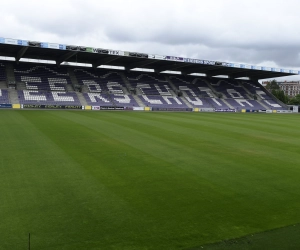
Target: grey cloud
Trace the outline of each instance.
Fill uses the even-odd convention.
[[[138,51],[148,53],[183,56],[187,57],[253,64],[258,64],[269,61],[281,67],[297,67],[300,61],[299,54],[300,34],[297,25],[300,21],[298,10],[300,6],[300,2],[295,0],[287,0],[283,3],[269,0],[261,1],[257,0],[247,1],[229,0],[225,1],[221,0],[202,1],[196,0],[167,0],[163,1],[153,0],[129,0],[125,1],[119,0],[102,1],[92,0],[37,1],[22,2],[15,0],[11,0],[2,3],[0,14],[6,25],[0,26],[0,36],[46,41],[42,39],[54,39],[48,42],[56,42],[133,51]]]

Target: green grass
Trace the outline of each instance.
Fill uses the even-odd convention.
[[[0,249],[9,250],[27,249],[27,236],[31,232],[31,249],[73,249],[139,249],[195,249],[200,246],[300,223],[300,144],[299,115],[275,114],[168,113],[150,112],[109,112],[0,110],[0,219]],[[264,241],[266,246],[273,238],[265,233]]]

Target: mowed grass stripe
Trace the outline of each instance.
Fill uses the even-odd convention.
[[[195,246],[227,238],[239,237],[243,235],[293,223],[300,219],[297,215],[299,184],[295,181],[299,176],[299,164],[297,160],[293,166],[281,166],[281,158],[271,159],[271,151],[279,152],[286,158],[299,156],[296,151],[290,152],[278,146],[273,147],[269,140],[275,135],[262,128],[267,145],[256,145],[266,152],[267,157],[256,153],[254,145],[261,139],[255,139],[246,144],[246,153],[240,150],[241,144],[238,140],[250,139],[256,128],[243,130],[232,124],[221,125],[225,116],[214,116],[210,114],[174,113],[78,112],[52,111],[19,111],[23,119],[9,117],[15,124],[17,120],[22,124],[28,122],[28,128],[33,126],[35,131],[26,132],[29,141],[33,144],[42,139],[47,142],[40,152],[49,147],[68,163],[57,171],[59,163],[55,160],[50,161],[48,165],[55,165],[56,175],[67,175],[63,178],[59,177],[55,184],[58,190],[64,189],[66,193],[73,193],[69,203],[74,212],[52,221],[62,226],[68,224],[72,230],[65,232],[49,225],[49,229],[60,231],[60,238],[56,233],[51,235],[56,239],[56,245],[52,242],[47,242],[45,249],[149,249],[178,249]],[[86,212],[85,224],[78,221],[70,221],[70,217],[77,217]],[[237,119],[243,121],[244,114],[226,114],[227,119]],[[24,138],[8,137],[12,145]],[[280,135],[288,144],[288,135],[279,129]],[[41,233],[38,239],[42,245],[45,232]],[[53,179],[55,175],[53,170],[49,178]],[[34,165],[36,161],[24,160]],[[298,145],[295,140],[289,146]],[[78,240],[79,231],[79,227],[82,231]],[[79,203],[78,209],[73,205]],[[286,202],[290,206],[286,210]],[[26,158],[26,153],[21,156]]]
[[[3,239],[1,249],[24,249],[28,232],[32,232],[32,247],[39,249],[63,249],[74,242],[78,242],[83,248],[90,241],[100,241],[106,243],[100,238],[105,237],[110,238],[109,243],[113,242],[114,234],[114,228],[120,225],[130,213],[126,208],[126,204],[122,199],[116,196],[88,174],[63,152],[44,134],[39,132],[28,120],[22,117],[25,113],[16,113],[8,118],[5,113],[6,118],[2,120],[2,131],[6,136],[7,141],[16,141],[15,145],[7,152],[4,143],[1,152],[6,152],[4,163],[1,167],[1,178],[6,180],[2,185],[1,199],[2,203],[1,212],[1,231]],[[18,128],[11,133],[5,123],[6,119],[13,119]],[[98,226],[102,224],[102,220],[107,221],[106,227]],[[38,119],[43,119],[36,113]],[[98,212],[103,216],[98,218]],[[95,231],[95,226],[100,228]]]
[[[115,127],[114,126],[114,131],[119,131],[120,129],[121,128]],[[108,127],[111,127],[109,125],[108,123]],[[120,135],[119,135],[117,136],[122,136]],[[159,151],[161,151],[160,149]]]
[[[138,197],[133,199],[131,197],[131,202],[134,203],[138,202],[138,206],[142,205],[144,208],[144,212],[147,212],[149,217],[152,212],[163,212],[163,217],[174,216],[174,214],[170,213],[165,213],[168,212],[164,210],[163,206],[171,206],[164,200],[157,204],[151,204],[153,208],[149,210],[147,199],[153,199],[157,203],[161,197],[164,197],[163,186],[165,183],[167,186],[167,190],[170,195],[176,191],[173,185],[169,185],[168,181],[174,179],[174,173],[165,170],[166,166],[161,159],[157,159],[155,163],[150,157],[147,163],[143,163],[143,159],[140,159],[142,155],[138,154],[138,150],[134,148],[134,155],[138,155],[137,162],[138,160],[138,165],[133,164],[133,167],[138,169],[134,169],[135,172],[128,172],[121,177],[126,178],[130,178],[127,183],[130,194],[132,196],[135,191]],[[108,171],[110,172],[116,170],[111,168],[110,162],[108,162],[108,169],[105,169],[105,172],[102,168],[99,174],[104,180],[108,182],[107,185],[117,183],[123,183],[119,177],[114,183],[114,176],[116,176],[120,173],[116,172],[113,176],[109,176],[110,179],[104,178],[107,177],[104,173]],[[152,230],[152,235],[155,231],[158,240],[160,236],[165,237],[170,232],[164,229],[165,225],[161,223],[160,230]],[[176,223],[174,226],[178,228],[179,231],[181,231],[185,228],[180,227],[176,221],[165,218],[165,222]],[[143,175],[138,177],[140,179],[132,179],[132,175],[139,169]],[[160,222],[159,218],[156,218],[154,225],[155,229]],[[95,161],[95,164],[92,164],[92,171],[97,175],[95,167],[97,166]],[[121,170],[120,168],[116,169],[120,172],[126,170],[123,163]],[[175,185],[184,176],[180,175],[177,178]],[[71,149],[75,142],[71,142],[72,145],[68,145],[67,149]],[[148,231],[151,227],[151,223],[144,228]],[[118,156],[118,151],[116,150],[112,156],[113,157]],[[118,192],[126,190],[126,186],[121,189],[120,190],[118,186]],[[74,112],[69,114],[64,114],[64,117],[68,117],[68,115],[74,115]],[[147,165],[151,166],[148,169],[150,174],[148,175],[147,169]],[[104,134],[109,134],[104,128]],[[82,116],[77,120],[83,121]],[[84,124],[89,124],[89,122],[85,120]],[[151,182],[144,177],[151,178]],[[62,128],[65,122],[61,121]],[[98,158],[99,162],[100,161],[104,160],[99,157]],[[111,128],[116,132],[116,127]],[[102,133],[101,138],[106,137]],[[145,225],[139,225],[139,227],[145,227]],[[168,243],[168,240],[164,239],[165,243]],[[122,147],[119,142],[118,148]],[[143,242],[144,246],[149,243]],[[93,137],[97,137],[96,132]],[[156,186],[158,182],[161,186]],[[95,148],[88,148],[91,149],[95,151]],[[102,131],[98,125],[97,128]],[[108,129],[112,126],[106,126]],[[57,113],[55,114],[61,115],[61,113]],[[101,148],[97,151],[101,152]],[[133,183],[133,187],[129,185]],[[139,194],[142,190],[143,194]],[[126,191],[124,195],[126,198]],[[170,226],[166,228],[173,228]],[[137,186],[138,183],[141,186]],[[141,234],[141,228],[139,228]],[[172,233],[170,237],[173,237]],[[64,130],[64,135],[66,132]],[[160,234],[161,230],[163,232]]]

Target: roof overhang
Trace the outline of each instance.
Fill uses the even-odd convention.
[[[185,74],[199,73],[211,76],[227,75],[231,78],[239,78],[246,77],[252,79],[261,79],[274,78],[286,76],[299,75],[300,71],[283,69],[271,68],[258,66],[203,60],[169,56],[164,56],[132,52],[87,47],[71,45],[56,44],[28,41],[21,40],[0,38],[0,56],[7,57],[13,57],[17,62],[23,58],[54,61],[58,65],[64,62],[92,64],[94,68],[102,65],[119,66],[129,70],[136,68],[141,68],[152,69],[156,72],[171,71],[179,71]]]

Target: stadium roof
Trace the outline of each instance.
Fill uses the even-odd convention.
[[[248,77],[254,80],[295,75],[299,75],[300,71],[274,68],[250,65],[223,62],[206,60],[194,59],[172,56],[166,56],[124,51],[88,47],[73,45],[69,45],[49,43],[21,40],[16,39],[0,38],[0,56],[7,57],[13,57],[17,61],[23,58],[42,60],[49,60],[54,61],[59,65],[64,62],[81,63],[92,64],[94,68],[103,65],[120,66],[128,70],[136,68],[141,68],[152,69],[156,72],[171,71],[179,71],[183,74],[201,73],[210,76],[226,75],[232,78]]]

